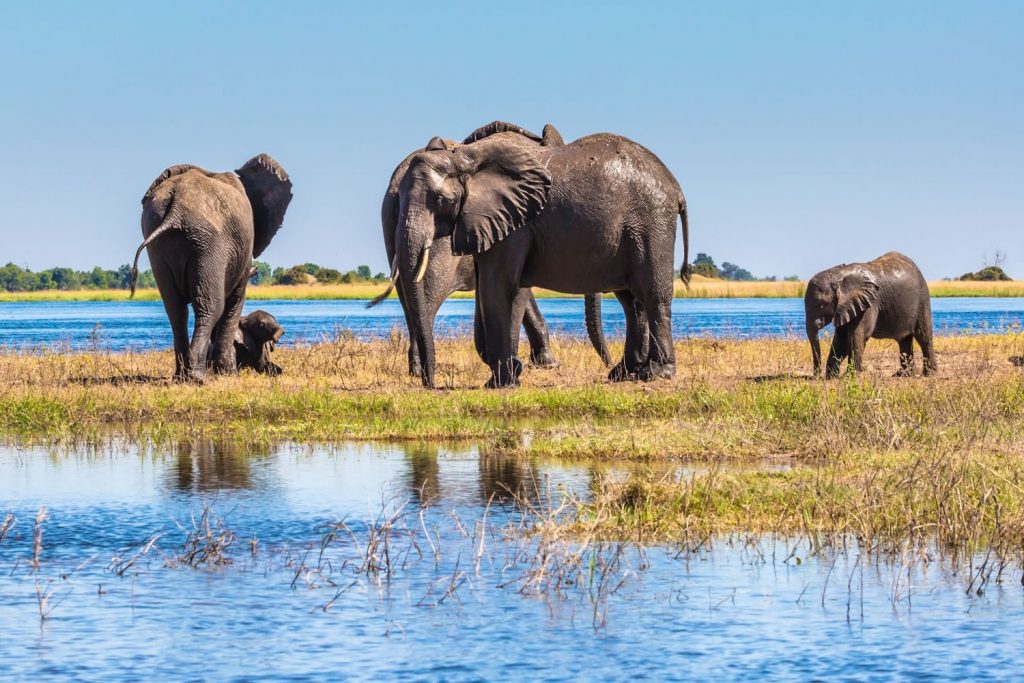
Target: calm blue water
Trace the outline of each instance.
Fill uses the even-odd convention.
[[[21,348],[61,345],[76,349],[89,348],[95,343],[108,350],[168,348],[171,344],[171,335],[161,302],[51,302],[47,303],[0,303],[0,344]],[[803,308],[801,299],[678,299],[673,304],[674,335],[748,337],[804,335]],[[246,312],[259,308],[272,312],[288,331],[282,342],[315,341],[348,329],[360,338],[386,336],[395,326],[406,329],[398,300],[390,300],[370,310],[360,301],[264,301],[247,303]],[[995,332],[1018,329],[1024,320],[1024,299],[1012,298],[933,298],[934,322],[938,334]],[[545,299],[538,302],[552,332],[560,335],[585,336],[582,299]],[[470,300],[449,300],[441,307],[436,325],[440,335],[470,331],[472,324],[474,303]],[[603,309],[606,334],[614,338],[624,336],[624,319],[617,300],[605,300]]]
[[[527,581],[536,543],[509,533],[522,519],[507,490],[541,501],[560,486],[584,496],[599,464],[506,460],[471,448],[401,445],[282,446],[259,450],[202,441],[166,452],[128,448],[75,451],[0,448],[0,525],[8,511],[17,519],[0,544],[0,680],[162,680],[490,680],[761,679],[774,680],[915,678],[973,680],[1014,676],[1024,663],[1019,626],[1024,615],[1024,595],[1017,572],[982,595],[966,594],[964,580],[932,565],[926,570],[860,560],[854,545],[849,554],[816,556],[799,544],[788,562],[793,542],[783,539],[731,543],[721,538],[695,555],[671,547],[627,548],[600,580],[530,590]],[[180,565],[188,531],[193,530],[206,503],[223,521],[210,527],[215,535],[230,529],[237,539],[225,550],[232,563],[195,569]],[[368,576],[359,570],[374,529],[395,516],[388,540],[393,573]],[[34,518],[47,505],[38,574],[31,567]],[[119,577],[112,558],[131,558],[156,535],[152,547]],[[50,597],[40,622],[40,594]],[[615,560],[611,547],[599,559]]]

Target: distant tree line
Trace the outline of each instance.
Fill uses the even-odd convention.
[[[79,271],[69,268],[58,267],[36,272],[9,262],[0,269],[0,290],[11,292],[24,292],[54,290],[74,290],[129,289],[131,266],[126,263],[115,270],[104,269],[98,266],[88,271]],[[284,268],[273,268],[267,263],[258,261],[253,264],[256,272],[250,281],[254,284],[278,284],[282,285],[320,283],[332,284],[381,282],[388,278],[384,273],[373,274],[369,266],[361,265],[354,270],[342,271],[310,263]],[[141,271],[138,278],[138,288],[154,288],[156,283],[151,270]]]
[[[109,289],[129,289],[131,265],[125,264],[114,270],[107,270],[98,266],[89,271],[79,271],[69,268],[58,267],[36,272],[21,267],[13,263],[8,263],[0,269],[0,289],[10,292],[20,292],[54,290]],[[138,281],[140,287],[155,287],[155,281],[150,270],[140,273]]]
[[[770,281],[775,281],[779,278],[775,276],[756,278],[750,271],[730,262],[723,262],[721,266],[717,266],[709,255],[705,253],[698,253],[692,263],[692,272],[705,277],[735,281],[751,281],[755,280]],[[800,281],[799,275],[791,275],[783,279],[787,281]]]
[[[286,268],[279,267],[273,268],[265,262],[257,261],[253,265],[256,271],[251,280],[253,284],[295,285],[316,283],[331,284],[367,283],[387,281],[387,275],[380,272],[374,275],[368,265],[361,265],[353,270],[345,271],[324,267],[314,263],[307,263]]]

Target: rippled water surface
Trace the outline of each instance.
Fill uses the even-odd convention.
[[[933,566],[925,570],[863,562],[856,552],[816,557],[800,544],[790,561],[791,541],[763,539],[753,544],[722,539],[689,554],[675,547],[606,549],[580,583],[556,590],[530,585],[534,541],[517,538],[522,516],[512,494],[536,508],[570,490],[585,499],[591,479],[607,469],[599,465],[504,459],[464,446],[396,445],[280,446],[267,449],[200,441],[165,452],[124,447],[71,451],[0,448],[0,524],[9,511],[16,519],[0,546],[0,680],[62,676],[93,680],[180,679],[307,679],[372,678],[469,680],[518,678],[528,680],[722,677],[817,678],[980,678],[1011,675],[1023,663],[1018,626],[1024,614],[1024,594],[1017,583],[968,596],[962,579]],[[234,534],[222,564],[187,567],[188,536],[204,528],[203,510],[211,510],[210,535]],[[35,516],[45,506],[38,574],[31,569]],[[376,553],[382,571],[366,573],[362,560],[385,535],[389,556]]]
[[[0,303],[0,343],[20,348],[60,344],[76,348],[88,348],[94,345],[113,350],[170,348],[171,334],[161,302],[74,302]],[[804,324],[802,299],[678,299],[673,301],[673,325],[675,335],[750,337],[803,335]],[[361,338],[383,337],[397,326],[404,329],[404,320],[398,300],[389,300],[370,310],[363,301],[260,301],[247,303],[246,310],[264,309],[275,315],[288,331],[284,343],[333,337],[338,331],[346,328]],[[934,326],[939,334],[998,332],[1019,328],[1024,318],[1024,298],[933,298]],[[552,331],[560,335],[584,336],[583,299],[541,299],[538,303]],[[439,335],[470,331],[473,318],[472,300],[449,300],[442,305],[436,322]],[[604,300],[603,315],[606,333],[619,338],[624,336],[624,318],[617,300]]]

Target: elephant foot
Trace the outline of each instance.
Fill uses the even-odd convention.
[[[675,375],[676,368],[674,363],[661,363],[649,361],[640,368],[638,375],[639,379],[643,381],[651,381],[659,379],[672,379]]]
[[[893,378],[903,378],[912,377],[916,374],[912,368],[902,368],[893,374]]]
[[[619,363],[612,367],[608,374],[608,380],[614,382],[636,381],[639,377],[636,371],[632,371],[626,367],[624,363],[620,361]]]
[[[410,363],[408,367],[408,374],[411,376],[417,377],[422,375],[422,369],[420,364],[418,361],[415,363]]]
[[[522,362],[515,358],[505,361],[501,361],[491,366],[492,376],[483,387],[488,389],[507,388],[519,386],[519,377],[523,368]]]
[[[547,348],[536,354],[531,353],[530,365],[537,368],[546,369],[550,369],[557,368],[560,364]]]

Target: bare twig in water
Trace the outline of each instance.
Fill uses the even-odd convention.
[[[13,513],[8,512],[5,516],[3,522],[0,522],[0,542],[2,542],[7,533],[13,526],[16,520],[16,518]]]
[[[187,529],[176,522],[177,526],[187,535],[180,554],[168,563],[172,565],[177,564],[193,568],[221,566],[232,563],[232,558],[226,553],[236,539],[234,532],[224,526],[223,521],[212,509],[208,503],[204,503],[199,521],[191,516],[191,529]]]
[[[142,544],[138,548],[134,553],[128,554],[127,552],[121,555],[115,555],[111,560],[107,568],[111,572],[119,576],[123,576],[136,562],[150,551],[162,534],[155,534]]]
[[[42,540],[43,530],[42,525],[48,518],[48,512],[46,506],[41,506],[38,511],[35,519],[33,533],[33,556],[31,562],[33,569],[38,571],[40,564],[40,559],[42,552]]]

